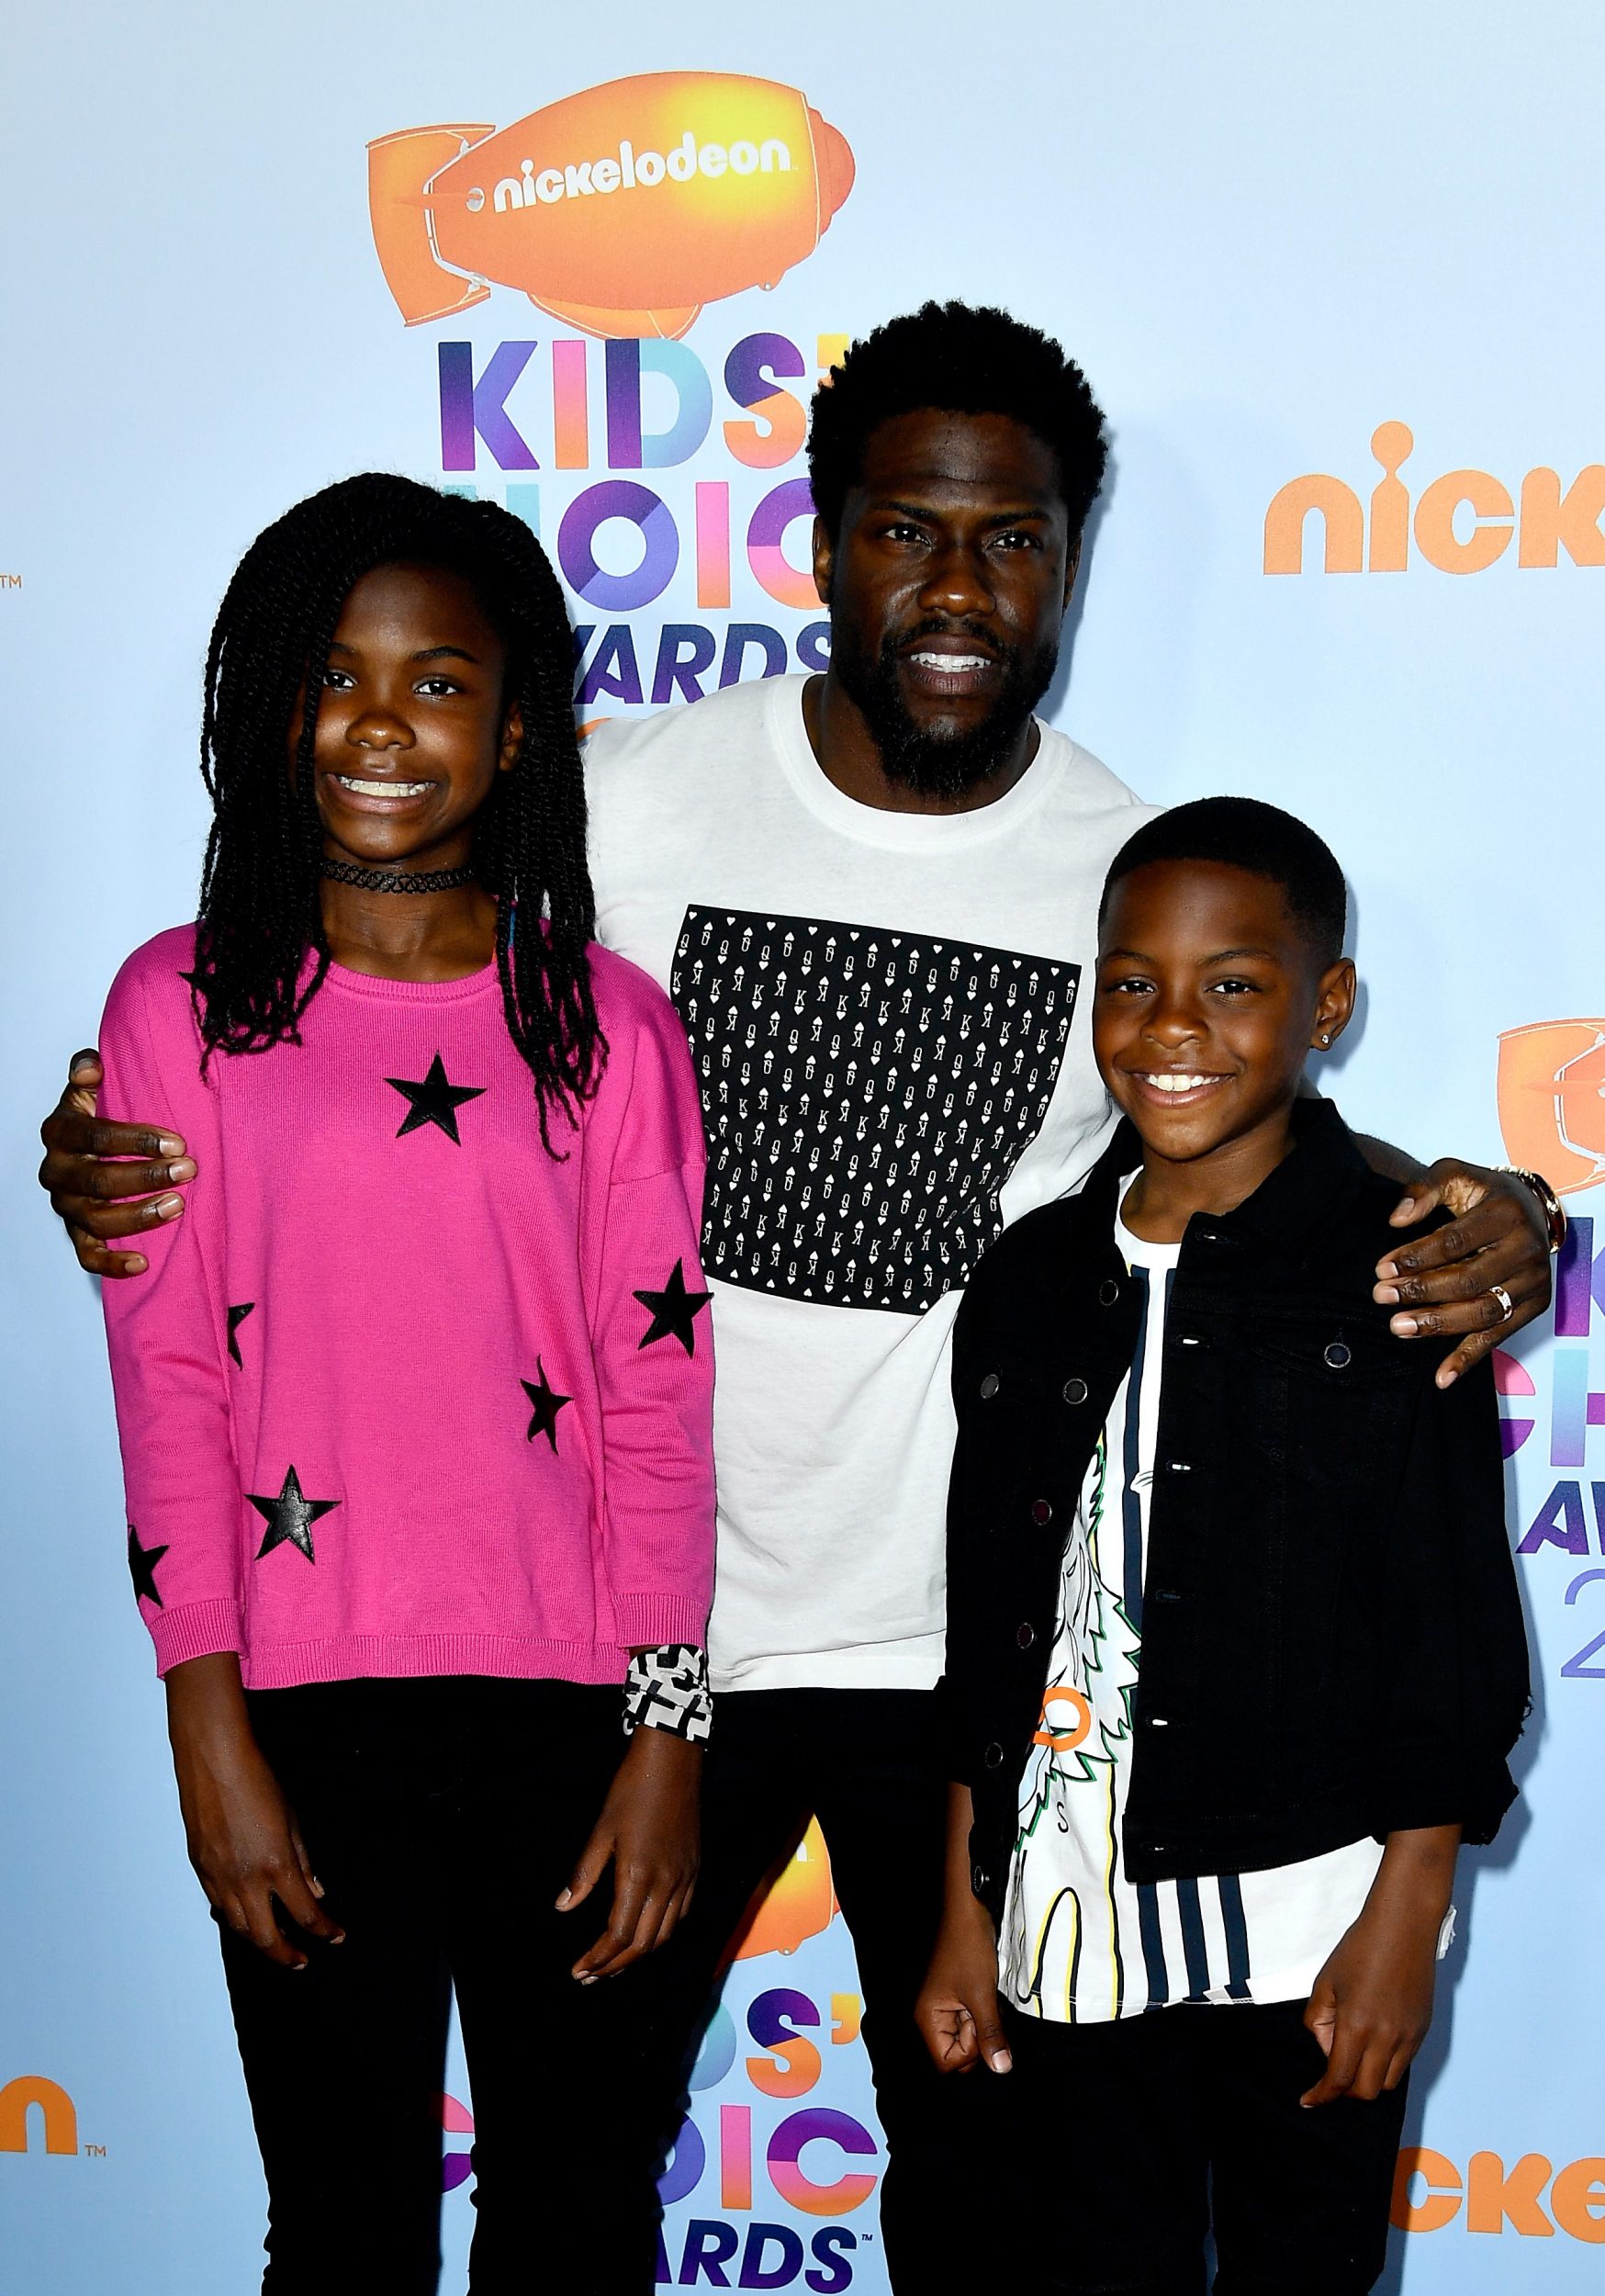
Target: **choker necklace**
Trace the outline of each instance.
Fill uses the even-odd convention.
[[[411,872],[364,868],[326,859],[321,861],[321,875],[326,878],[366,891],[427,895],[456,889],[476,882],[476,871],[471,865],[436,872]]]

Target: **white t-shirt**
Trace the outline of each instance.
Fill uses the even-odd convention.
[[[1094,757],[1049,727],[1021,780],[998,802],[965,814],[911,815],[866,807],[838,792],[817,766],[801,718],[802,676],[734,687],[681,710],[600,727],[589,744],[588,775],[599,937],[668,986],[686,1022],[701,1086],[710,1154],[703,1263],[714,1297],[719,1546],[709,1654],[715,1689],[802,1686],[930,1687],[942,1668],[945,1501],[953,1438],[948,1346],[960,1291],[979,1255],[1010,1220],[1078,1187],[1109,1136],[1108,1103],[1092,1058],[1089,1007],[1098,899],[1109,860],[1148,813]]]
[[[1266,2003],[1307,1998],[1324,1962],[1363,1908],[1383,1852],[1369,1838],[1294,1864],[1255,1873],[1134,1885],[1123,1874],[1119,1847],[1132,1759],[1130,1701],[1139,1668],[1143,1588],[1168,1301],[1181,1247],[1140,1240],[1117,1217],[1116,1243],[1146,1294],[1138,1347],[1087,1470],[1066,1554],[1041,1726],[1021,1784],[1018,1827],[1001,1932],[1001,1984],[1017,2008],[1055,2022],[1104,2022],[1181,2001]]]

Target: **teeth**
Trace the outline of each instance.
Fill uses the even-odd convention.
[[[1163,1093],[1182,1094],[1216,1080],[1211,1076],[1201,1075],[1181,1075],[1166,1072],[1146,1074],[1144,1079],[1150,1086]]]
[[[384,797],[391,795],[416,796],[426,793],[432,785],[427,782],[407,782],[362,779],[338,773],[334,778],[345,788],[356,793]]]
[[[965,670],[990,667],[990,658],[982,655],[960,655],[945,652],[916,652],[912,658],[922,665],[941,671]]]

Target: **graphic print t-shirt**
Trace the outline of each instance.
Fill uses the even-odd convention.
[[[1292,1865],[1250,1874],[1134,1885],[1124,1876],[1119,1846],[1132,1760],[1131,1700],[1139,1671],[1144,1580],[1167,1308],[1181,1246],[1149,1244],[1116,1220],[1116,1243],[1146,1292],[1138,1347],[1088,1469],[1065,1553],[1059,1613],[1039,1730],[1021,1784],[1018,1824],[1000,1941],[1001,1986],[1017,2008],[1056,2022],[1105,2022],[1179,2002],[1282,2001],[1305,1998],[1338,1940],[1359,1915],[1383,1855],[1370,1839]]]
[[[710,1145],[702,1266],[714,1295],[719,1550],[709,1651],[715,1687],[931,1686],[942,1667],[945,1498],[953,1434],[947,1352],[958,1300],[978,1256],[1009,1221],[1079,1185],[1108,1138],[1107,1101],[1091,1057],[1089,1005],[1098,898],[1109,860],[1146,816],[1129,792],[1073,741],[1047,727],[1021,781],[998,803],[961,815],[889,814],[847,798],[820,771],[802,723],[802,677],[737,687],[653,719],[602,726],[587,760],[600,938],[668,985],[688,1028]]]

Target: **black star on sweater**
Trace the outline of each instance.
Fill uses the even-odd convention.
[[[423,1081],[416,1083],[388,1076],[385,1081],[410,1100],[410,1110],[395,1136],[400,1138],[429,1122],[436,1126],[455,1143],[461,1144],[455,1112],[460,1105],[482,1094],[486,1088],[455,1086],[448,1082],[442,1057],[437,1051]]]
[[[552,1390],[547,1381],[543,1359],[537,1356],[539,1384],[521,1379],[521,1383],[534,1410],[529,1424],[526,1440],[533,1442],[538,1434],[545,1434],[553,1452],[556,1451],[556,1427],[558,1412],[573,1398]]]
[[[269,1525],[257,1555],[259,1560],[283,1543],[292,1543],[311,1561],[316,1562],[310,1528],[313,1522],[342,1503],[306,1499],[293,1464],[288,1469],[280,1493],[275,1497],[246,1493],[249,1502]]]
[[[683,1260],[678,1260],[663,1290],[635,1290],[633,1296],[651,1311],[652,1322],[638,1344],[638,1350],[671,1335],[678,1339],[689,1356],[694,1355],[696,1316],[710,1304],[711,1293],[689,1291],[683,1275]]]
[[[237,1335],[239,1327],[254,1311],[255,1301],[229,1306],[227,1310],[228,1328],[228,1352],[234,1363],[242,1367],[242,1358]]]
[[[164,1607],[163,1600],[156,1586],[154,1575],[157,1566],[169,1550],[167,1544],[146,1549],[140,1546],[136,1527],[130,1524],[128,1532],[128,1560],[137,1599],[148,1599],[158,1607]]]

